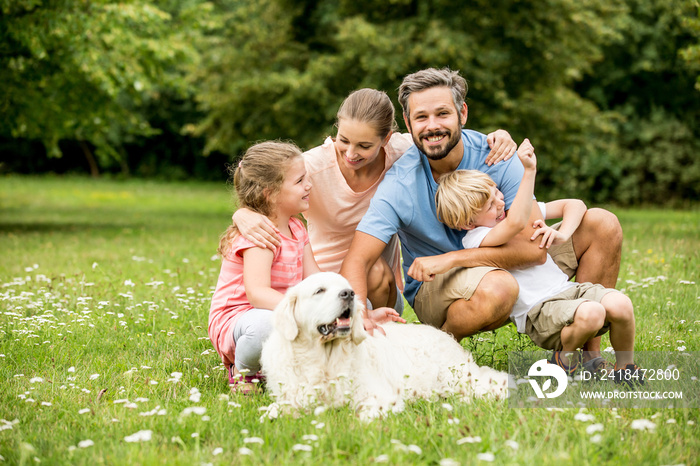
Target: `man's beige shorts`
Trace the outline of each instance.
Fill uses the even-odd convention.
[[[453,302],[460,299],[470,300],[481,280],[489,271],[500,270],[492,267],[483,267],[465,268],[457,267],[446,273],[436,275],[434,280],[423,284],[420,288],[414,301],[414,310],[419,320],[423,323],[439,328],[445,323],[448,309]]]
[[[576,283],[574,286],[534,306],[527,314],[525,332],[539,347],[546,349],[562,350],[561,333],[562,329],[574,322],[574,317],[579,306],[584,302],[591,301],[600,303],[605,295],[616,290],[603,287],[602,285],[587,283]],[[596,336],[600,336],[609,330],[609,323],[606,323]]]

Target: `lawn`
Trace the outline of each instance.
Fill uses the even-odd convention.
[[[223,184],[93,180],[73,177],[0,177],[0,379],[0,460],[12,464],[341,464],[564,464],[697,464],[700,453],[700,408],[592,409],[513,409],[504,401],[460,402],[457,398],[411,403],[404,412],[366,425],[349,408],[313,411],[261,422],[262,409],[273,401],[266,395],[247,397],[231,393],[220,361],[207,337],[208,308],[219,270],[216,246],[234,208],[229,188]],[[699,288],[700,210],[614,209],[626,233],[618,288],[632,297],[637,318],[637,351],[700,352]],[[481,362],[507,371],[508,352],[535,349],[526,337],[519,336],[511,326],[462,341]],[[416,320],[410,308],[405,317]]]

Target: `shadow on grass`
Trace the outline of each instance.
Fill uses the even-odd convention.
[[[134,229],[145,228],[146,223],[104,223],[87,221],[85,222],[72,222],[68,223],[52,222],[30,222],[22,223],[18,222],[12,223],[4,223],[0,222],[0,233],[24,234],[31,233],[72,232],[95,230],[105,231],[112,230]]]

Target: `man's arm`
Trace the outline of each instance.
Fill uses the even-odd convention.
[[[433,280],[436,274],[444,273],[456,267],[467,267],[486,266],[502,268],[507,270],[524,268],[542,264],[546,261],[546,251],[530,239],[534,231],[533,225],[535,221],[542,218],[541,212],[536,202],[533,201],[533,207],[530,217],[528,226],[505,244],[501,246],[458,250],[439,255],[416,258],[408,271],[408,275],[417,280],[425,282]]]
[[[350,283],[353,290],[362,303],[365,303],[367,298],[367,279],[372,265],[378,260],[387,244],[372,235],[359,231],[356,231],[350,247],[342,264],[340,272]]]

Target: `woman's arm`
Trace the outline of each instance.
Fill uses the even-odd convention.
[[[271,250],[257,247],[252,247],[243,251],[243,272],[244,284],[249,302],[256,308],[273,310],[277,305],[283,299],[284,295],[271,287],[271,270],[274,254]]]
[[[510,159],[515,152],[517,146],[508,132],[502,129],[500,129],[487,135],[487,142],[491,150],[487,156],[485,161],[488,166],[490,166],[501,161]]]
[[[267,217],[251,210],[246,208],[240,208],[234,212],[232,219],[233,223],[244,238],[261,248],[266,248],[273,251],[280,246],[280,240],[279,231],[272,221]]]

